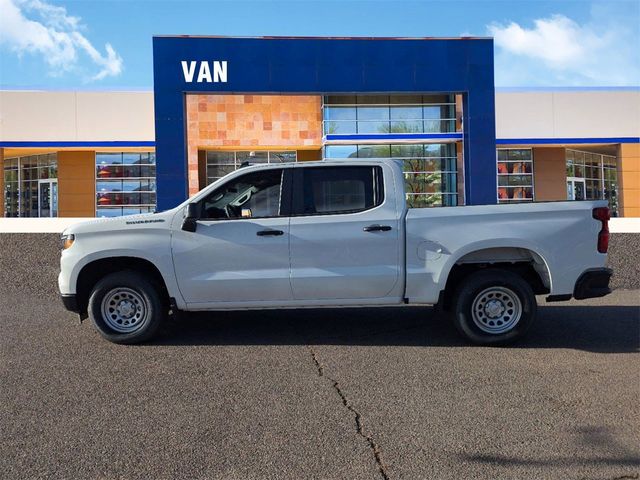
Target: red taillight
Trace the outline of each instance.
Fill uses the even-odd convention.
[[[597,249],[599,253],[607,253],[608,249],[609,241],[610,234],[608,226],[608,222],[610,219],[610,212],[608,207],[600,207],[593,209],[592,214],[593,218],[601,221],[602,225],[601,229],[598,235],[598,242]]]

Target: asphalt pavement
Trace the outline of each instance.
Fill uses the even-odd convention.
[[[511,348],[482,348],[465,345],[447,320],[425,307],[365,309],[298,310],[201,314],[167,323],[156,343],[140,346],[117,346],[102,340],[90,325],[64,310],[55,296],[52,267],[19,290],[8,284],[13,273],[4,271],[0,297],[0,477],[9,479],[32,478],[140,479],[189,478],[232,480],[271,479],[585,479],[640,478],[640,291],[620,290],[600,300],[540,305],[540,317],[525,342]]]
[[[101,339],[88,321],[80,325],[76,316],[63,310],[56,291],[59,251],[57,235],[1,235],[0,272],[0,479],[214,479],[227,480],[282,479],[581,479],[640,479],[640,290],[619,290],[601,299],[540,305],[538,320],[525,341],[511,348],[482,348],[465,345],[447,320],[425,307],[362,309],[298,310],[201,314],[167,323],[156,343],[140,346],[116,346]],[[620,236],[631,253],[615,268],[622,281],[636,282],[637,251]]]

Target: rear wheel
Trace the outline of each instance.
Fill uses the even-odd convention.
[[[535,297],[532,288],[522,277],[508,270],[496,269],[489,269],[476,272],[466,277],[457,288],[454,299],[454,323],[459,332],[469,340],[474,343],[482,345],[502,345],[514,342],[524,336],[535,319],[537,308]]]
[[[157,287],[144,276],[134,271],[122,271],[107,275],[96,284],[91,294],[88,304],[88,312],[94,326],[103,337],[114,343],[129,344],[139,343],[151,339],[155,334],[166,315]]]

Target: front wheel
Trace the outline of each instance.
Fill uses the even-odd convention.
[[[95,328],[103,337],[112,342],[123,344],[135,344],[151,339],[156,333],[166,314],[161,298],[155,285],[140,273],[132,271],[122,271],[107,275],[96,284],[90,296],[88,304],[88,312]]]
[[[459,332],[469,340],[474,343],[482,345],[502,345],[511,343],[523,337],[535,319],[537,308],[535,296],[531,287],[522,277],[508,270],[496,269],[489,269],[476,272],[468,276],[457,288],[454,300],[454,323]]]

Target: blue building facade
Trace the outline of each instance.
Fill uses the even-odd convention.
[[[159,211],[172,208],[189,196],[187,101],[188,95],[318,95],[323,101],[323,158],[339,158],[342,150],[345,158],[384,156],[394,158],[397,152],[408,151],[417,159],[452,158],[451,166],[438,167],[438,177],[444,185],[447,173],[454,173],[463,201],[453,196],[454,186],[450,190],[451,201],[442,200],[441,204],[496,204],[496,157],[493,40],[484,38],[439,39],[343,38],[232,38],[210,37],[153,37],[154,70],[154,95],[157,173],[157,203]],[[447,157],[442,154],[451,144],[458,145]]]

